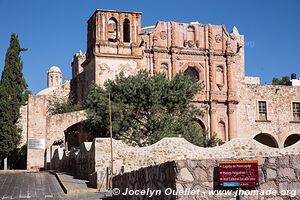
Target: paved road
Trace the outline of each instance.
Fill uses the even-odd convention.
[[[61,188],[55,176],[46,172],[40,173],[32,173],[10,174],[5,174],[7,175],[0,174],[0,200],[18,199],[47,200],[82,200],[87,199],[91,200],[100,199],[101,195],[98,193],[89,193],[73,195],[66,195]]]

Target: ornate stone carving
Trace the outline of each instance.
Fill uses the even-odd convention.
[[[218,33],[215,37],[215,41],[218,43],[220,43],[222,40],[222,36],[219,34]]]
[[[187,41],[187,40],[184,41],[184,45],[185,47],[194,48],[195,46],[195,45],[194,41],[190,40]]]
[[[168,76],[168,64],[166,63],[161,63],[159,72],[165,74],[166,76],[167,78]]]
[[[221,92],[224,85],[222,84],[217,84],[218,87]]]
[[[228,109],[228,114],[233,114],[235,111],[235,109]]]
[[[198,39],[196,42],[196,47],[199,48],[200,48],[200,41]]]
[[[167,38],[167,34],[166,31],[161,31],[160,33],[160,37],[163,41],[164,40]]]
[[[215,114],[217,110],[218,109],[212,108],[210,110],[210,114]]]

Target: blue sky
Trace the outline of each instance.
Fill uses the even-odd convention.
[[[246,75],[261,76],[261,83],[270,83],[272,78],[290,74],[294,72],[300,75],[300,11],[300,1],[296,0],[248,0],[229,0],[225,1],[219,0],[187,0],[181,1],[175,0],[81,0],[11,0],[0,0],[0,72],[3,68],[6,50],[9,45],[10,34],[15,31],[19,36],[22,47],[28,48],[27,52],[21,53],[24,64],[24,74],[30,89],[35,93],[46,87],[46,73],[50,66],[55,65],[61,67],[65,79],[71,79],[71,65],[72,57],[80,48],[84,53],[86,49],[86,21],[96,9],[113,9],[143,12],[142,21],[143,26],[153,25],[158,21],[173,21],[186,22],[197,21],[201,23],[224,24],[229,32],[233,26],[237,27],[240,33],[245,35],[245,49]]]

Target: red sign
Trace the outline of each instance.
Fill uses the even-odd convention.
[[[258,165],[258,161],[256,160],[252,160],[248,161],[233,161],[219,162],[219,182],[221,186],[228,187],[253,187],[258,186],[259,182]]]

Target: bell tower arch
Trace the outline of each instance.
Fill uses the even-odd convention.
[[[87,23],[88,24],[87,35],[87,59],[95,54],[104,54],[133,56],[137,56],[142,54],[141,48],[139,47],[140,41],[139,33],[141,32],[141,13],[139,12],[118,11],[112,10],[97,10],[90,18]]]

